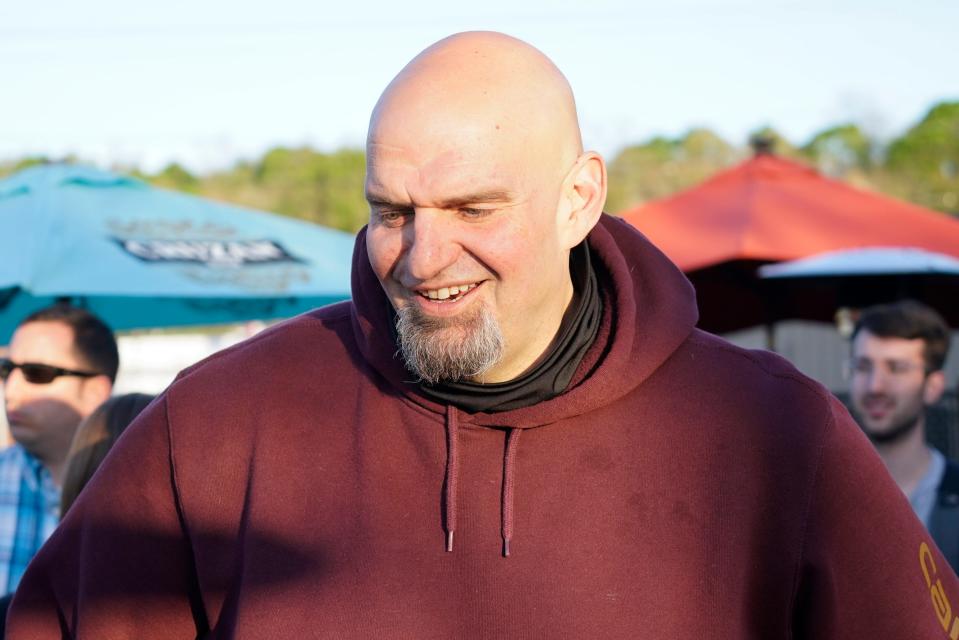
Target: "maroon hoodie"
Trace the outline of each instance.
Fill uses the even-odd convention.
[[[959,584],[866,440],[831,394],[773,354],[743,350],[693,328],[697,315],[691,286],[669,261],[623,221],[605,217],[589,238],[607,311],[600,333],[567,393],[529,408],[493,414],[471,414],[424,398],[395,354],[386,299],[366,259],[365,234],[359,235],[354,261],[354,300],[302,315],[206,360],[183,373],[128,431],[24,576],[8,619],[9,638],[399,638],[696,638],[959,639]]]

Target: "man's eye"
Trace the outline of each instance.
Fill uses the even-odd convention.
[[[410,213],[409,211],[400,209],[384,209],[376,212],[376,216],[381,223],[388,226],[397,226],[403,224]]]
[[[904,361],[889,361],[889,371],[893,374],[901,375],[902,374],[907,374],[920,367],[918,365],[912,362]]]
[[[490,214],[495,210],[491,209],[484,209],[465,207],[459,208],[460,215],[468,219],[475,219],[484,217]]]
[[[851,367],[854,372],[862,374],[868,374],[872,372],[873,366],[871,362],[867,360],[853,360],[851,363]]]

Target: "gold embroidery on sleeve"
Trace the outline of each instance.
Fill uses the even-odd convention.
[[[951,603],[944,590],[941,580],[937,578],[937,570],[933,554],[925,540],[919,547],[919,561],[927,587],[930,591],[931,600],[937,617],[944,631],[948,632],[950,640],[959,640],[959,617],[953,617]]]

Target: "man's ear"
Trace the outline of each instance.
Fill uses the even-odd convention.
[[[85,379],[81,394],[81,401],[86,414],[89,414],[101,404],[111,397],[112,389],[112,384],[108,376],[104,375],[99,375]]]
[[[568,173],[563,183],[560,204],[560,230],[564,248],[571,249],[580,243],[588,234],[598,221],[605,205],[607,190],[607,176],[605,164],[601,156],[593,150],[580,155]]]
[[[941,370],[927,374],[923,392],[923,400],[926,405],[932,405],[939,401],[945,391],[946,385],[945,373]]]

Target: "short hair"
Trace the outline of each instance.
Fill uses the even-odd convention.
[[[61,497],[61,516],[66,513],[107,455],[109,451],[124,431],[155,396],[139,393],[131,393],[110,398],[103,403],[88,416],[80,422],[76,432],[67,458]]]
[[[34,322],[59,322],[68,326],[73,330],[75,351],[82,360],[97,373],[108,376],[111,382],[115,382],[119,364],[119,355],[116,340],[112,329],[100,318],[88,310],[65,303],[57,304],[41,309],[30,314],[19,323],[18,327]]]
[[[898,302],[873,306],[863,310],[854,328],[852,335],[853,341],[862,329],[880,338],[922,339],[924,343],[923,355],[927,372],[940,371],[944,366],[950,343],[950,330],[940,314],[928,306],[913,300],[904,300]]]

